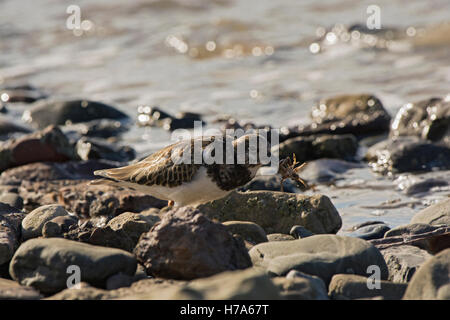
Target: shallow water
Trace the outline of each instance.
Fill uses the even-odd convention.
[[[376,4],[381,8],[382,27],[416,27],[432,28],[450,20],[450,2],[446,0],[320,1],[280,1],[171,0],[125,2],[117,0],[86,1],[32,1],[2,0],[0,6],[0,83],[31,83],[55,97],[78,97],[109,102],[136,119],[138,104],[159,105],[162,109],[174,114],[179,110],[203,113],[208,122],[220,115],[227,114],[244,121],[281,127],[307,122],[311,106],[319,99],[337,94],[370,92],[378,96],[392,116],[405,103],[433,96],[445,96],[450,93],[450,32],[434,31],[427,41],[417,41],[415,46],[400,50],[367,50],[348,45],[335,45],[318,54],[312,54],[309,47],[316,37],[316,30],[321,27],[328,28],[336,24],[365,23],[367,5]],[[408,222],[413,213],[431,203],[450,195],[449,189],[442,188],[418,197],[407,196],[398,189],[392,178],[373,175],[368,168],[350,170],[333,186],[319,185],[316,190],[330,196],[343,218],[344,229],[355,223],[371,220],[383,220],[393,227]],[[170,143],[170,133],[157,128],[140,128],[135,126],[123,136],[126,144],[133,145],[141,156]],[[77,4],[81,10],[81,20],[89,20],[88,30],[78,36],[66,28],[67,6]],[[372,209],[387,201],[399,201],[408,205],[385,209]],[[18,105],[11,109],[10,116],[20,121],[21,113],[30,106]],[[425,175],[450,179],[449,171]]]

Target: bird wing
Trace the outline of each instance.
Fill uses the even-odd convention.
[[[178,186],[186,182],[190,182],[202,164],[194,164],[194,145],[195,141],[201,142],[202,150],[214,140],[210,137],[203,137],[199,138],[191,139],[181,141],[168,146],[156,152],[139,162],[124,167],[94,171],[94,174],[111,180],[135,183],[148,186],[155,185],[170,187]]]

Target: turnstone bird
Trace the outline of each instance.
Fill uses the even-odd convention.
[[[247,183],[254,178],[259,168],[263,165],[261,157],[270,157],[270,145],[264,137],[258,134],[248,134],[236,139],[227,136],[219,137],[215,136],[194,138],[180,141],[170,145],[156,152],[137,163],[122,167],[95,171],[94,175],[100,176],[105,179],[95,180],[90,184],[110,184],[131,189],[152,195],[157,198],[169,201],[169,205],[185,206],[203,203],[222,198],[235,189]],[[296,173],[295,163],[288,158],[280,161],[279,171],[283,179],[292,178],[303,183]]]

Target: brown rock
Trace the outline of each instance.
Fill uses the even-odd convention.
[[[232,236],[222,224],[212,222],[198,210],[190,207],[182,207],[166,213],[159,224],[155,225],[148,233],[142,235],[135,249],[135,253],[139,262],[145,266],[148,274],[165,278],[180,279],[192,279],[210,276],[228,270],[244,269],[251,266],[250,258],[242,240]]]
[[[54,162],[59,162],[77,159],[73,148],[70,144],[67,138],[57,126],[50,126],[42,130],[16,139],[8,140],[0,144],[0,171],[10,168],[30,163],[47,161]]]

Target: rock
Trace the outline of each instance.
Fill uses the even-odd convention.
[[[419,223],[434,225],[434,226],[444,224],[450,226],[450,199],[442,201],[422,210],[415,214],[411,220],[410,224]]]
[[[18,209],[22,209],[23,207],[23,199],[16,193],[8,192],[4,192],[6,193],[1,193],[0,198],[0,202],[3,203],[10,205]]]
[[[43,225],[42,232],[42,236],[46,238],[57,237],[63,237],[64,233],[67,233],[72,226],[76,226],[79,220],[76,216],[71,216],[65,215],[67,216],[58,216],[48,221]]]
[[[62,125],[70,123],[74,123],[85,122],[97,119],[115,119],[115,120],[128,118],[127,115],[111,106],[99,102],[84,100],[56,101],[47,100],[37,102],[30,110],[25,111],[22,118],[27,122],[38,128],[43,128],[49,125]]]
[[[439,98],[431,98],[414,103],[409,103],[404,105],[398,112],[393,122],[392,122],[390,135],[393,137],[398,136],[416,136],[425,140],[438,141],[450,135],[450,102]]]
[[[209,300],[268,300],[266,299],[276,300],[280,299],[279,291],[268,276],[261,272],[249,268],[241,271],[233,271],[223,272],[211,277],[195,280],[189,283],[187,287],[199,292],[204,299]]]
[[[103,287],[110,276],[121,272],[132,276],[136,270],[136,260],[131,254],[125,251],[117,249],[100,247],[59,238],[41,239],[32,239],[25,242],[18,248],[11,261],[10,266],[10,274],[13,279],[24,285],[31,286],[45,293],[52,293],[57,292],[66,288],[71,272],[68,272],[68,267],[74,265],[80,267],[80,279],[93,285]]]
[[[15,251],[20,244],[21,232],[21,222],[25,216],[19,209],[12,207],[8,204],[0,203],[0,266],[10,261]],[[0,267],[0,275],[2,272],[4,268]]]
[[[405,283],[409,282],[412,277],[417,270],[427,259],[431,258],[431,255],[424,250],[418,248],[414,246],[406,245],[402,245],[388,248],[381,251],[388,267],[389,271],[389,276],[388,280],[397,283]]]
[[[62,206],[58,205],[45,205],[34,210],[25,216],[22,222],[22,235],[25,240],[42,236],[42,230],[46,222],[51,220],[56,217],[63,216],[69,216],[69,214]]]
[[[37,300],[42,298],[39,292],[31,287],[22,286],[16,282],[11,280],[0,278],[0,300]]]
[[[201,119],[201,115],[196,113],[188,112],[178,113],[175,117],[157,107],[143,106],[138,106],[138,119],[137,124],[140,126],[158,126],[171,131],[182,128],[194,128],[195,120],[203,124],[205,123]]]
[[[414,223],[406,225],[402,225],[392,229],[385,233],[384,237],[386,238],[390,237],[401,236],[407,238],[413,235],[418,235],[434,231],[440,228],[438,227],[440,226],[433,226],[429,224],[419,223]]]
[[[238,188],[238,190],[243,192],[248,191],[256,191],[260,190],[273,191],[281,191],[281,177],[278,175],[274,176],[274,175],[268,176],[270,175],[260,175],[257,176],[241,188]],[[297,193],[299,190],[295,182],[290,179],[283,181],[284,192],[291,193]]]
[[[292,236],[287,234],[276,233],[272,233],[274,234],[268,234],[267,237],[269,242],[274,241],[287,241],[294,240],[296,239]]]
[[[80,181],[79,183],[60,188],[57,193],[58,202],[68,210],[75,213],[80,216],[87,217],[92,217],[101,215],[110,216],[115,216],[128,211],[133,212],[139,212],[152,207],[161,208],[167,205],[167,201],[158,199],[146,194],[113,186],[103,185],[87,185],[87,181]]]
[[[67,130],[69,135],[71,131],[72,132],[76,132],[79,136],[92,137],[105,138],[116,137],[120,135],[128,130],[128,126],[126,124],[116,120],[106,119],[97,119],[95,120],[67,125],[64,128],[65,132]]]
[[[390,230],[389,226],[383,223],[379,223],[381,224],[375,224],[364,226],[355,230],[354,232],[345,235],[347,236],[356,237],[361,239],[368,240],[383,238],[386,232]]]
[[[416,137],[398,137],[390,140],[386,140],[373,145],[368,151],[365,157],[374,171],[384,174],[391,173],[439,170],[446,170],[450,169],[450,148],[444,145],[441,145],[422,140]]]
[[[268,241],[267,236],[264,230],[258,225],[254,223],[246,221],[227,221],[223,223],[226,227],[229,232],[241,236],[244,240],[248,241],[253,244],[256,244]]]
[[[237,192],[232,192],[227,197],[204,204],[198,206],[198,209],[209,217],[221,221],[228,221],[232,220],[245,221],[250,221],[259,225],[268,233],[281,233],[288,234],[293,225],[301,225],[314,233],[335,233],[341,228],[342,222],[338,212],[331,202],[329,198],[323,195],[306,196],[298,194],[291,194],[278,192],[254,191],[245,193]]]
[[[295,300],[328,300],[327,289],[324,282],[320,278],[307,275],[294,270],[293,270],[285,277],[276,277],[271,279],[279,289],[281,294],[284,299]]]
[[[356,138],[352,135],[347,134],[345,135],[328,135],[300,137],[291,138],[279,144],[279,155],[280,159],[290,157],[294,154],[296,155],[296,159],[301,163],[311,160],[326,158],[351,159],[355,156],[358,146]]]
[[[107,225],[114,231],[119,231],[124,233],[131,238],[135,245],[136,245],[141,235],[142,234],[149,231],[154,225],[160,221],[160,217],[156,216],[143,216],[143,215],[130,212],[126,212],[117,216],[109,221]]]
[[[97,223],[90,219],[79,226],[72,227],[62,235],[64,238],[88,243],[100,246],[116,248],[131,252],[133,251],[142,233],[149,231],[151,227],[159,221],[159,217],[151,216],[145,216],[129,212],[127,212],[109,220],[105,225],[103,222]]]
[[[446,249],[425,262],[413,276],[408,286],[403,299],[410,300],[450,300],[450,249]]]
[[[394,283],[380,279],[379,287],[369,288],[369,284],[375,286],[374,280],[361,275],[339,274],[333,275],[333,277],[329,285],[329,296],[333,299],[357,299],[382,296],[384,300],[400,300],[404,295],[407,285],[400,283]]]
[[[363,168],[363,165],[359,163],[350,162],[338,159],[330,159],[324,158],[322,159],[308,161],[304,168],[301,170],[300,174],[302,178],[310,183],[324,183],[333,181],[341,177],[345,173],[349,170],[359,168]]]
[[[85,180],[96,179],[99,177],[93,175],[93,171],[98,170],[116,167],[121,165],[115,162],[104,160],[90,160],[86,161],[70,161],[61,163],[49,162],[42,162],[32,163],[9,169],[3,172],[0,176],[0,183],[4,185],[21,185],[23,181],[29,181],[36,182],[38,181],[47,182],[51,180]]]
[[[51,162],[60,162],[77,159],[73,148],[70,144],[67,138],[58,127],[50,126],[42,130],[16,139],[11,139],[4,142],[0,143],[0,171],[10,168],[30,163],[50,161]]]
[[[413,225],[402,226],[394,231],[400,235],[386,234],[384,238],[380,239],[368,240],[374,245],[381,250],[394,246],[405,245],[412,245],[424,249],[433,254],[437,253],[447,248],[450,248],[450,226],[443,225],[434,227],[432,226],[425,226],[417,224],[411,224]]]
[[[133,278],[132,276],[121,273],[113,275],[107,279],[106,284],[106,289],[109,290],[113,290],[125,287],[129,287],[132,283],[133,282]]]
[[[382,221],[377,221],[369,220],[371,221],[367,221],[360,223],[356,224],[349,228],[349,231],[355,231],[362,228],[367,226],[371,226],[379,224],[386,224]]]
[[[431,189],[437,187],[441,187],[448,186],[449,184],[447,180],[441,179],[429,178],[422,181],[417,182],[413,182],[413,183],[405,188],[404,189],[404,193],[409,196],[415,196],[415,197],[419,196],[424,193],[430,192]]]
[[[192,279],[210,276],[228,270],[244,269],[252,265],[242,240],[232,236],[222,224],[216,223],[208,219],[198,210],[188,207],[182,207],[166,213],[159,224],[153,227],[149,232],[142,235],[135,249],[135,253],[140,263],[144,265],[148,274],[165,278],[178,279]]]
[[[375,96],[368,94],[357,94],[353,95],[342,95],[322,100],[312,108],[311,116],[314,123],[304,126],[300,126],[297,128],[297,135],[305,136],[313,134],[347,134],[349,133],[360,136],[377,134],[389,131],[390,121],[391,117],[384,108],[380,100]]]
[[[307,238],[290,241],[261,243],[253,247],[249,252],[251,258],[254,265],[266,268],[268,273],[277,276],[282,276],[287,274],[291,270],[295,270],[319,277],[328,284],[334,274],[347,273],[363,275],[367,275],[367,268],[371,265],[377,265],[381,269],[381,279],[387,279],[388,275],[387,267],[382,255],[374,246],[364,240],[355,238],[332,235],[315,235]]]
[[[48,96],[46,94],[36,88],[29,85],[20,85],[18,86],[9,86],[3,87],[0,91],[0,95],[2,95],[2,101],[10,103],[32,103],[38,100],[44,99]]]
[[[134,159],[136,155],[135,150],[128,146],[116,146],[104,140],[97,138],[89,138],[83,137],[77,141],[76,146],[76,151],[78,155],[82,160],[99,159],[104,159],[114,161],[130,161]]]
[[[314,234],[307,229],[302,226],[296,225],[297,226],[293,226],[290,231],[290,235],[292,235],[295,239],[299,239],[308,237],[314,235]]]
[[[15,123],[11,120],[5,117],[1,116],[0,119],[0,136],[6,136],[10,135],[14,133],[31,133],[31,130],[27,128]]]

